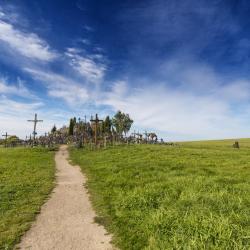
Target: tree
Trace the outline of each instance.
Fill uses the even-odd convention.
[[[122,127],[123,115],[121,111],[118,111],[114,116],[112,119],[112,124],[115,128],[116,132],[120,135],[122,135]]]
[[[111,133],[112,122],[109,116],[107,116],[104,121],[103,124],[103,132],[109,134]]]
[[[8,139],[4,142],[9,145],[15,146],[20,139],[15,135],[14,136],[10,136],[9,138],[6,138]]]
[[[52,129],[51,128],[51,133],[55,133],[57,130],[56,126],[54,125]]]
[[[126,135],[129,131],[133,123],[133,121],[129,116],[129,114],[126,114],[124,117],[124,122],[123,120],[124,125],[123,128],[123,132],[125,133],[125,137]]]
[[[69,135],[73,135],[74,129],[74,124],[75,126],[74,119],[71,118],[70,120],[69,129]]]
[[[122,113],[121,111],[118,111],[115,115],[112,120],[112,123],[116,130],[116,131],[121,137],[122,133],[125,133],[125,136],[127,134],[131,127],[133,123],[133,121],[129,116],[129,114]]]

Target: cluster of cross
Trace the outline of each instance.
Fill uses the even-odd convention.
[[[69,128],[65,126],[57,130],[46,133],[41,136],[37,136],[37,124],[44,121],[39,119],[36,113],[34,119],[26,120],[33,123],[33,132],[30,136],[26,136],[25,140],[14,141],[14,143],[10,144],[7,139],[11,137],[7,132],[3,135],[5,143],[5,146],[15,146],[16,144],[26,146],[37,146],[52,147],[59,144],[67,144],[72,143],[76,145],[74,146],[81,147],[88,146],[92,148],[98,148],[102,147],[106,148],[107,145],[128,144],[141,144],[148,143],[152,144],[159,143],[163,143],[162,138],[159,142],[157,135],[154,133],[143,133],[135,132],[128,136],[126,136],[119,134],[113,129],[108,132],[103,131],[102,127],[104,122],[101,118],[100,120],[97,114],[93,117],[92,115],[89,121],[86,120],[86,115],[84,120],[79,119],[74,123],[73,132],[69,134]]]

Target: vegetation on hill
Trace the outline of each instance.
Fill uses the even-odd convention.
[[[54,153],[48,149],[36,148],[14,148],[8,149],[4,148],[0,148],[0,249],[12,249],[14,245],[18,242],[21,236],[30,226],[35,217],[36,213],[38,213],[42,204],[47,196],[53,188],[54,172]]]
[[[102,123],[98,124],[97,123],[99,133],[101,132],[102,134],[109,135],[112,133],[115,133],[120,136],[124,135],[126,136],[129,131],[130,130],[133,123],[133,121],[130,117],[129,114],[126,114],[120,111],[117,111],[115,115],[111,118],[107,115],[103,121],[102,119]],[[76,127],[82,131],[88,131],[93,135],[94,133],[93,128],[91,125],[91,121],[88,122],[79,118],[78,117],[78,122],[76,118],[76,117],[70,119],[69,123],[68,132],[69,135],[74,135],[74,131]],[[91,116],[91,120],[95,119]]]
[[[89,151],[85,149],[71,149],[71,158],[74,163],[80,165],[88,177],[88,185],[94,205],[98,213],[97,221],[105,225],[114,235],[114,242],[122,249],[250,249],[250,153],[250,140],[239,140],[241,148],[237,149],[232,148],[233,141],[219,141],[184,143],[179,146],[171,147],[163,145],[140,145],[124,146],[96,151]]]

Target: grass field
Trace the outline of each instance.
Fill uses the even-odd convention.
[[[88,185],[94,205],[98,213],[97,221],[106,226],[109,231],[114,234],[114,243],[122,249],[241,249],[250,249],[250,140],[244,139],[239,141],[242,148],[238,149],[232,148],[233,140],[184,143],[180,143],[179,146],[149,145],[125,146],[96,151],[71,149],[71,158],[73,163],[81,165],[83,170],[88,175]]]
[[[54,174],[54,153],[45,149],[15,148],[8,149],[0,148],[0,249],[12,249],[15,244],[19,241],[20,237],[30,226],[45,199],[50,192],[53,186]]]

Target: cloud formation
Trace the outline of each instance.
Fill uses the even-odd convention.
[[[19,77],[17,80],[17,84],[10,84],[6,78],[2,77],[1,79],[0,77],[0,94],[11,95],[19,96],[23,97],[28,98],[34,97],[34,95],[25,87],[23,82],[22,82]]]
[[[116,110],[118,109],[128,113],[135,119],[135,127],[151,130],[155,130],[160,133],[163,137],[173,140],[185,140],[211,138],[243,137],[247,132],[249,126],[247,117],[249,114],[250,107],[249,98],[249,91],[250,81],[244,80],[237,82],[230,82],[224,85],[220,82],[221,78],[211,70],[208,70],[205,75],[203,71],[202,78],[207,84],[197,88],[200,82],[200,69],[191,68],[187,69],[188,76],[192,70],[192,78],[179,75],[179,79],[182,84],[176,87],[169,87],[166,83],[158,82],[151,86],[147,83],[141,84],[134,88],[126,82],[118,82],[113,85],[112,89],[103,96],[102,102]],[[234,111],[237,107],[237,112]],[[186,80],[185,84],[182,82]]]
[[[10,47],[11,49],[16,51],[22,55],[30,59],[34,59],[47,62],[51,61],[57,57],[57,54],[53,51],[52,51],[50,47],[45,40],[42,39],[37,35],[33,33],[30,33],[19,30],[16,28],[11,24],[4,21],[0,19],[0,42],[4,43]]]
[[[43,83],[46,87],[48,90],[48,94],[49,96],[63,99],[68,105],[72,106],[76,105],[80,106],[87,102],[89,99],[89,95],[87,90],[84,86],[73,80],[62,75],[47,71],[43,71],[40,69],[24,68],[24,70],[30,74],[34,79],[39,81]]]
[[[105,72],[107,69],[107,67],[104,62],[103,57],[101,54],[90,55],[84,54],[86,55],[82,55],[81,51],[75,48],[68,48],[65,54],[70,60],[70,65],[81,75],[89,82],[96,83],[98,83],[102,81],[104,77]]]

